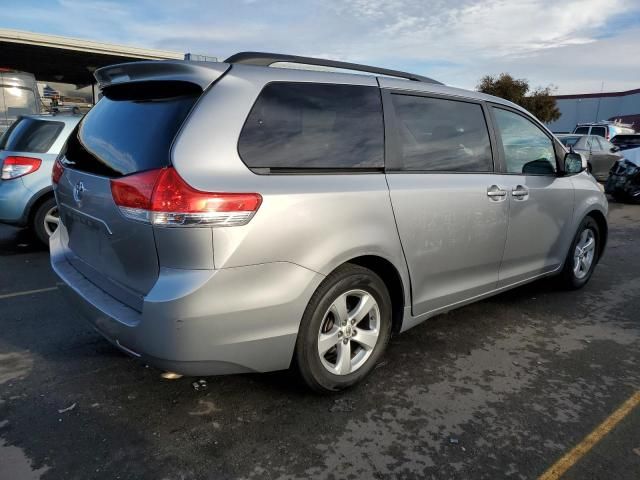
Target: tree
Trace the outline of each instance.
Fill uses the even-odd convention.
[[[487,75],[482,78],[477,86],[478,91],[503,98],[519,105],[528,110],[541,121],[547,123],[559,119],[561,114],[557,107],[555,98],[552,95],[554,88],[553,86],[539,87],[531,91],[527,79],[516,79],[506,73],[502,73],[498,76]]]

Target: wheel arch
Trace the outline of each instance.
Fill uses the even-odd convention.
[[[401,331],[404,313],[406,294],[404,283],[401,274],[394,264],[387,259],[376,255],[364,255],[352,258],[344,263],[348,263],[355,264],[368,269],[372,271],[378,275],[384,283],[390,295],[392,304],[392,333],[396,334]]]
[[[592,217],[599,227],[601,240],[598,253],[598,258],[599,260],[604,252],[608,237],[608,223],[604,214],[599,210],[593,210],[590,211],[585,214],[585,217]]]
[[[36,213],[41,204],[54,196],[53,188],[50,186],[39,191],[33,195],[27,207],[26,224],[29,227],[31,227]]]

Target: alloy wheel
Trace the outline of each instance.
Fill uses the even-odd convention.
[[[380,333],[380,309],[373,295],[363,290],[351,290],[340,295],[334,300],[325,314],[321,323],[317,341],[318,351],[322,365],[331,373],[337,375],[347,375],[355,372],[364,364],[371,355],[378,341]]]
[[[583,279],[589,272],[593,262],[595,254],[596,241],[594,232],[589,228],[585,228],[582,232],[575,247],[574,253],[573,270],[574,274],[577,279]]]
[[[43,222],[45,231],[49,237],[54,233],[58,226],[59,222],[59,218],[58,207],[54,206],[46,212]]]

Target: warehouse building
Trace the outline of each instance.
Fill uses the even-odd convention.
[[[559,120],[549,123],[548,127],[555,133],[561,133],[572,132],[576,124],[607,120],[618,120],[624,123],[631,124],[636,131],[640,131],[640,88],[622,92],[608,92],[593,94],[561,95],[556,96],[557,105],[562,115]]]

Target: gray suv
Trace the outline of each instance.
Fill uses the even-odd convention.
[[[607,239],[607,201],[578,153],[569,153],[543,125],[522,108],[498,98],[445,86],[426,77],[359,65],[274,54],[241,53],[221,63],[143,62],[100,68],[95,74],[104,95],[71,135],[52,173],[61,222],[50,243],[52,266],[95,328],[120,349],[164,370],[189,375],[274,371],[295,365],[307,385],[319,391],[339,390],[360,381],[378,362],[392,334],[404,331],[435,315],[554,273],[567,288],[581,288],[590,278]],[[364,71],[375,75],[271,67],[279,61]]]

